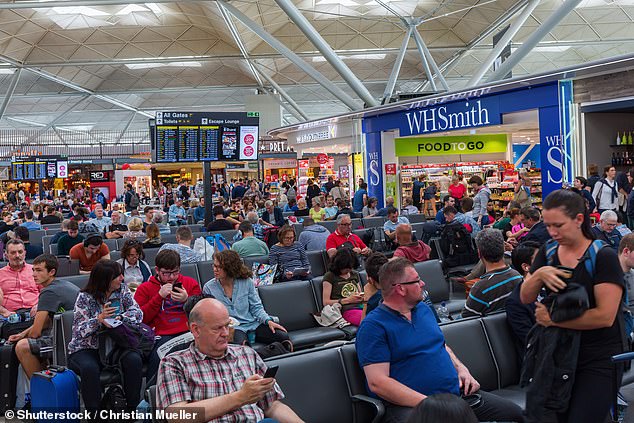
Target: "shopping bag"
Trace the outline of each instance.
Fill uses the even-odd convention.
[[[263,264],[257,263],[253,263],[253,281],[256,288],[260,286],[273,284],[275,277],[277,269],[277,265]]]
[[[203,261],[209,261],[213,260],[214,248],[213,244],[211,244],[203,237],[198,237],[194,243],[193,250],[200,254],[203,258]],[[207,237],[210,238],[212,237]]]

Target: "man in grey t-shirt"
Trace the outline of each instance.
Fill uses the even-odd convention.
[[[36,314],[32,326],[19,333],[9,337],[9,342],[16,343],[16,354],[29,380],[33,373],[44,369],[48,361],[52,358],[53,344],[51,329],[52,323],[52,316],[56,313],[72,310],[79,292],[79,288],[70,282],[64,280],[56,279],[58,264],[57,258],[49,254],[43,254],[34,259],[33,266],[33,276],[35,283],[42,287],[39,295]]]

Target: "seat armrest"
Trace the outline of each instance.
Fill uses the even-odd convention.
[[[385,412],[385,407],[382,401],[365,395],[352,395],[352,400],[356,402],[364,402],[369,404],[373,406],[376,410],[376,415],[372,422],[373,423],[377,423],[381,421]]]
[[[611,361],[615,363],[627,361],[630,361],[634,359],[634,352],[627,352],[621,354],[615,355],[611,357]]]

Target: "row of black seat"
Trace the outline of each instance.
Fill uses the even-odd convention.
[[[283,401],[305,421],[314,423],[351,422],[357,423],[380,422],[384,412],[383,402],[369,396],[363,371],[359,366],[354,343],[349,342],[342,345],[326,346],[266,359],[267,366],[280,366],[275,378],[286,396]],[[520,362],[512,341],[512,335],[503,312],[483,318],[472,318],[441,325],[447,343],[461,361],[465,364],[484,390],[494,393],[510,400],[524,408],[526,394],[519,388]],[[155,387],[150,387],[148,394],[152,407],[156,404]]]
[[[317,277],[309,281],[293,281],[258,287],[258,292],[265,309],[270,315],[279,317],[280,322],[289,332],[290,339],[298,349],[326,343],[334,340],[351,339],[355,333],[354,327],[343,330],[320,327],[312,315],[320,312],[323,307],[322,301],[323,277]],[[442,266],[439,260],[429,260],[414,265],[421,278],[425,283],[432,303],[436,304],[445,303],[450,314],[454,315],[459,314],[464,305],[464,299],[452,299],[449,290],[449,286],[442,272]],[[206,282],[213,278],[213,268],[211,260],[194,264],[186,264],[181,266],[181,273],[198,281],[202,288]],[[88,275],[77,275],[63,278],[82,288],[88,283]],[[362,284],[366,283],[366,275],[364,270],[360,272]]]
[[[283,401],[305,421],[313,423],[349,422],[360,423],[380,422],[384,412],[384,404],[368,394],[364,373],[358,362],[355,343],[349,342],[342,345],[328,346],[301,351],[264,360],[268,366],[280,366],[275,378],[286,396]],[[521,364],[513,343],[513,336],[504,312],[478,318],[463,319],[440,326],[448,345],[480,384],[482,390],[493,393],[509,400],[524,408],[526,400],[524,390],[519,387]],[[633,382],[634,373],[631,369],[624,377],[622,386]],[[156,403],[155,387],[149,387],[148,396],[153,407]]]

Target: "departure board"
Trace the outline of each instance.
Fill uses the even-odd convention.
[[[259,114],[253,112],[201,113],[179,112],[156,112],[156,119],[149,119],[150,134],[153,161],[160,163],[210,161],[257,160],[259,125]]]
[[[16,181],[25,180],[35,180],[50,179],[59,177],[58,172],[58,164],[63,163],[67,163],[67,157],[63,156],[40,156],[36,157],[20,157],[12,159],[11,168],[11,179]]]

